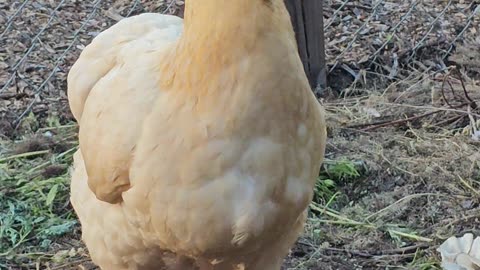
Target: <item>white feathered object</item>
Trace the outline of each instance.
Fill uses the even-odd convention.
[[[461,237],[457,237],[453,236],[446,240],[437,250],[441,253],[442,261],[441,266],[446,270],[473,270],[480,269],[480,237],[474,238],[473,234],[468,233]]]

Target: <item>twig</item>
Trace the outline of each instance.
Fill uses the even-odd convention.
[[[318,222],[323,223],[336,224],[348,226],[359,227],[376,230],[387,231],[391,235],[395,235],[401,237],[423,242],[431,242],[434,240],[432,239],[416,235],[411,233],[407,233],[399,231],[395,225],[391,225],[387,224],[382,226],[378,226],[367,221],[365,222],[360,222],[341,215],[333,210],[329,208],[320,206],[313,202],[310,205],[311,209],[319,213],[322,213],[335,219],[336,220],[315,220]]]
[[[385,105],[389,105],[399,107],[404,107],[420,109],[426,110],[425,109],[439,110],[447,112],[454,112],[463,114],[468,115],[468,114],[472,114],[473,116],[480,117],[480,114],[469,112],[464,110],[460,110],[455,108],[438,107],[421,105],[403,104],[388,102],[381,102],[381,104]],[[460,107],[470,105],[465,103],[460,106],[458,106],[459,109]]]
[[[68,262],[64,264],[51,268],[51,270],[67,269],[71,269],[68,266],[72,267],[81,265],[81,264],[90,262],[92,260],[89,258],[84,258],[69,262]]]
[[[388,211],[392,208],[400,204],[407,203],[411,201],[411,200],[415,198],[419,198],[425,196],[446,196],[442,194],[430,193],[418,193],[416,194],[412,194],[402,198],[398,200],[392,204],[370,215],[365,218],[365,220],[369,220],[373,217],[378,216]]]
[[[323,250],[339,253],[345,253],[351,255],[353,255],[359,257],[367,258],[371,258],[375,256],[374,254],[362,252],[358,250],[351,250],[335,248],[326,248]]]
[[[21,158],[31,157],[36,156],[47,154],[51,151],[49,150],[43,150],[41,151],[29,152],[16,155],[15,155],[0,159],[0,163],[2,163],[11,160]]]
[[[435,123],[434,126],[440,127],[447,124],[451,124],[451,123],[456,121],[465,117],[465,115],[456,115],[456,116],[449,118],[439,122]]]
[[[478,196],[480,196],[480,192],[478,191],[474,188],[473,188],[471,184],[469,183],[459,175],[457,173],[457,176],[462,184],[469,190],[476,194]]]
[[[464,80],[461,73],[457,69],[458,74],[457,74],[459,81],[460,79],[461,84],[466,100],[470,102],[470,106],[472,109],[476,109],[477,107],[477,105],[473,99],[471,99],[466,88]]]
[[[406,233],[399,231],[395,230],[391,229],[393,230],[389,230],[389,233],[406,238],[412,239],[417,241],[428,242],[433,242],[433,239],[420,236],[419,236],[412,234]]]
[[[358,9],[362,9],[367,11],[371,11],[372,9],[372,7],[364,5],[356,4],[351,4],[347,1],[341,4],[332,3],[331,7],[338,10],[338,9],[347,8],[353,9],[357,8]]]
[[[363,131],[369,131],[380,128],[390,126],[402,124],[423,118],[434,114],[442,112],[441,110],[436,110],[438,111],[434,111],[415,116],[409,117],[409,118],[392,121],[390,121],[385,123],[375,124],[377,123],[366,125],[370,127],[368,127],[360,130]]]
[[[338,252],[345,253],[358,256],[361,257],[370,258],[379,256],[390,255],[395,255],[402,254],[400,255],[416,253],[419,249],[426,249],[430,247],[431,246],[425,243],[420,243],[418,244],[401,248],[393,249],[382,251],[371,252],[371,253],[364,252],[357,250],[353,250],[334,248],[326,248],[324,249],[330,251],[334,252]]]
[[[447,82],[447,80],[449,84],[453,95],[455,98],[455,93],[453,88],[452,86],[448,80],[449,74],[450,76],[451,71],[449,71],[444,77],[442,81],[441,88],[441,93],[444,100],[447,105],[451,108],[452,108],[452,106],[447,99],[445,95],[445,82]]]
[[[364,132],[384,127],[397,125],[402,124],[416,120],[445,111],[447,111],[443,109],[437,109],[437,110],[418,115],[402,119],[391,121],[384,121],[372,123],[356,125],[354,126],[348,126],[348,128],[357,128],[366,127],[360,130]],[[469,105],[468,103],[464,103],[457,106],[453,106],[452,109],[456,109],[465,106]],[[454,110],[462,113],[469,114],[468,112]]]
[[[5,100],[14,98],[19,99],[24,97],[28,95],[24,93],[1,93],[0,95],[0,99],[5,99]]]

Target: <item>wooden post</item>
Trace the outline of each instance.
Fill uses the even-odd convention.
[[[323,0],[285,0],[286,4],[291,16],[293,26],[296,33],[297,42],[300,56],[304,65],[305,71],[312,87],[317,92],[320,90],[325,89],[327,85],[326,73],[325,54],[323,22]]]

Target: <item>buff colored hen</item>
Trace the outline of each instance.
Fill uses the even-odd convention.
[[[82,236],[95,263],[105,270],[142,269],[211,269],[279,270],[284,258],[302,231],[308,205],[312,198],[314,184],[324,155],[326,132],[323,110],[311,91],[299,57],[289,16],[282,0],[190,0],[186,2],[185,21],[173,16],[146,14],[124,19],[98,36],[84,50],[68,75],[68,92],[71,109],[80,126],[80,150],[75,154],[71,188],[71,201],[82,225]]]

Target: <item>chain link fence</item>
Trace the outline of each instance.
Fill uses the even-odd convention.
[[[413,74],[445,71],[450,64],[467,64],[466,68],[470,68],[467,63],[460,63],[459,55],[455,54],[458,47],[477,47],[480,45],[479,30],[480,9],[478,1],[451,0],[447,1],[425,0],[393,1],[379,0],[375,1],[367,0],[354,1],[350,0],[338,1],[330,0],[325,3],[325,16],[326,54],[331,86],[341,90],[347,88],[351,88],[352,84],[362,81],[363,85],[380,81],[387,82],[382,86],[387,88],[388,82],[406,79]],[[472,58],[479,56],[477,48],[463,56]],[[468,64],[477,65],[473,62]]]
[[[440,72],[452,64],[472,65],[475,70],[475,59],[466,64],[463,58],[475,58],[474,54],[480,46],[479,11],[479,1],[453,0],[445,1],[429,0],[389,1],[385,0],[324,0],[325,40],[330,87],[343,92],[360,82],[365,85],[373,84],[379,80],[388,82],[407,79],[413,72]],[[42,116],[43,121],[47,121],[49,116],[54,116],[65,122],[71,120],[66,97],[66,75],[81,51],[97,34],[122,18],[144,12],[174,13],[182,16],[182,1],[149,1],[141,0],[129,1],[99,0],[93,1],[83,0],[0,0],[0,127],[4,131],[18,129],[25,118]],[[460,46],[473,46],[474,50],[463,49],[464,55],[455,54]]]
[[[99,33],[122,18],[143,12],[178,13],[177,1],[127,1],[99,0],[91,1],[69,0],[32,0],[16,1],[0,1],[0,125],[3,135],[11,133],[20,126],[23,120],[29,117],[39,117],[38,121],[49,121],[48,116],[53,116],[63,122],[70,121],[72,117],[69,112],[66,94],[66,79],[69,69],[78,57],[83,48]]]

